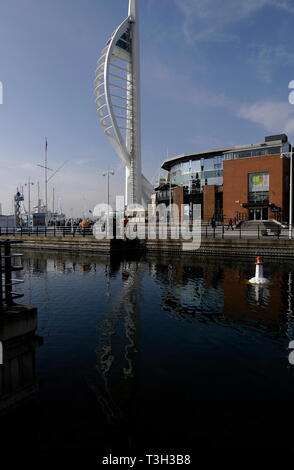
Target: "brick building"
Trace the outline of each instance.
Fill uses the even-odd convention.
[[[165,160],[161,167],[168,172],[166,182],[161,184],[156,190],[156,202],[167,204],[171,201],[179,206],[183,204],[182,218],[192,217],[192,204],[202,204],[202,218],[206,221],[213,219],[226,222],[230,219],[237,221],[242,220],[271,220],[288,221],[289,196],[289,182],[290,156],[291,146],[286,135],[267,136],[263,143],[217,149],[189,154],[181,155]]]

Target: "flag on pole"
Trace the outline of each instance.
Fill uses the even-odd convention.
[[[45,150],[47,153],[48,142],[47,141],[47,137],[45,137]]]

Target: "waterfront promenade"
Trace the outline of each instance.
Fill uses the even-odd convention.
[[[284,229],[273,234],[264,235],[261,229],[242,231],[242,229],[228,230],[224,226],[219,226],[214,229],[207,225],[201,227],[201,243],[196,244],[191,240],[185,240],[181,237],[171,238],[170,231],[167,231],[167,239],[161,238],[158,229],[154,227],[153,237],[143,237],[144,225],[137,226],[137,235],[141,238],[127,239],[95,239],[92,229],[86,229],[73,231],[69,228],[60,227],[55,229],[51,227],[45,230],[28,232],[24,231],[17,231],[9,229],[2,231],[0,239],[10,238],[23,240],[22,248],[29,248],[39,250],[52,250],[60,252],[66,251],[71,252],[85,252],[111,254],[117,255],[132,251],[142,252],[173,253],[200,255],[209,254],[228,257],[233,256],[252,256],[261,255],[271,257],[294,258],[294,240],[289,238],[289,231]]]
[[[278,239],[286,240],[289,239],[289,230],[288,228],[277,225],[275,230],[265,228],[262,223],[249,228],[244,229],[241,225],[232,229],[227,225],[218,224],[214,229],[210,224],[202,223],[201,228],[201,238],[228,239],[265,239],[269,238],[273,240]],[[0,237],[16,236],[19,238],[36,237],[73,238],[93,238],[93,227],[86,228],[76,227],[73,228],[69,227],[55,226],[57,227],[36,227],[29,229],[25,227],[23,228],[0,228]],[[153,224],[133,223],[131,229],[134,233],[132,238],[145,239],[143,238],[162,239],[179,239],[183,237],[176,235],[179,231],[178,226],[171,227],[167,225],[165,238],[164,234],[166,229],[161,229],[159,224],[155,225]],[[101,232],[101,239],[106,239],[107,237],[105,233]],[[192,233],[193,228],[190,224],[189,229]],[[200,229],[197,229],[200,235]],[[294,238],[294,230],[293,232],[293,240]]]

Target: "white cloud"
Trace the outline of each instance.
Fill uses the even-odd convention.
[[[282,44],[277,44],[273,46],[265,43],[260,44],[253,44],[252,47],[253,52],[250,61],[254,66],[262,80],[267,83],[271,83],[273,74],[276,70],[280,70],[281,67],[285,66],[294,65],[294,52],[290,51]]]
[[[291,135],[293,135],[294,133],[294,118],[289,120],[288,121],[286,124],[285,129],[284,129],[286,134]]]
[[[177,7],[183,12],[184,16],[183,32],[188,43],[192,43],[196,40],[215,40],[219,41],[228,39],[232,37],[231,32],[226,30],[230,26],[247,18],[255,14],[263,8],[268,7],[285,10],[289,13],[294,13],[294,6],[292,0],[200,0],[175,0]]]
[[[160,98],[164,97],[178,103],[183,109],[187,104],[197,109],[201,108],[222,109],[229,114],[246,120],[259,125],[269,132],[277,133],[284,132],[290,135],[294,132],[294,106],[290,105],[285,97],[285,101],[280,101],[272,99],[266,99],[247,104],[241,104],[224,93],[209,89],[195,82],[195,78],[185,73],[173,70],[161,62],[157,66],[156,61],[151,78],[153,83],[157,82],[156,88],[160,94]],[[277,55],[285,56],[286,52],[281,48],[277,47],[276,51]],[[290,60],[290,55],[287,60]]]
[[[239,117],[246,119],[256,124],[262,125],[267,131],[277,133],[281,131],[290,134],[294,131],[294,110],[289,103],[280,101],[268,100],[264,100],[248,105],[244,105],[239,109],[238,114]]]

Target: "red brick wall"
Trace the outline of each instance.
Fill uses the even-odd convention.
[[[203,219],[206,221],[210,221],[215,214],[215,201],[216,195],[215,197],[216,186],[214,185],[205,185],[203,189]]]
[[[225,220],[236,217],[236,210],[247,216],[249,210],[242,207],[234,201],[240,201],[240,203],[248,203],[248,173],[267,171],[269,172],[269,201],[282,209],[282,217],[284,220],[287,210],[287,202],[285,196],[285,176],[288,166],[288,159],[282,158],[278,155],[272,155],[270,156],[248,158],[224,161],[224,174],[223,197],[223,212]],[[269,219],[276,218],[275,214],[269,210]]]
[[[179,219],[180,221],[183,220],[182,208],[182,204],[184,204],[184,188],[182,187],[177,187],[172,190],[172,202],[178,206],[179,210]]]

